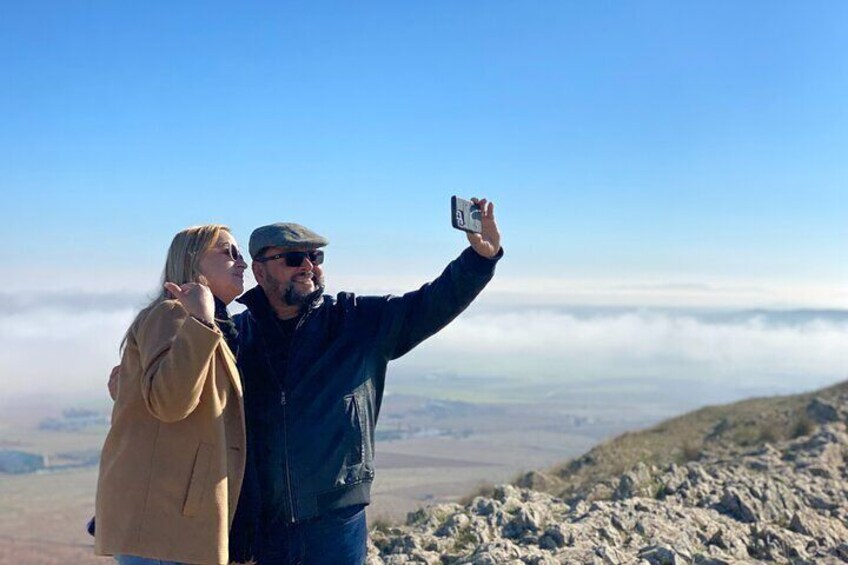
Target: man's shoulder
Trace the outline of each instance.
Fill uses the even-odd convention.
[[[325,305],[334,306],[342,305],[352,303],[356,301],[357,297],[355,293],[347,291],[341,291],[334,296],[326,293],[323,297]]]
[[[391,296],[367,295],[359,295],[353,292],[344,291],[336,293],[335,297],[328,295],[324,295],[324,305],[332,307],[355,308],[386,302]]]
[[[335,296],[324,295],[324,300],[317,310],[325,313],[318,317],[324,320],[330,320],[335,324],[340,324],[344,319],[344,324],[351,323],[355,324],[364,323],[369,324],[380,318],[385,310],[385,306],[390,297],[386,296],[360,295],[346,291],[338,292]]]
[[[332,312],[347,311],[355,307],[356,295],[351,292],[339,292],[335,295],[323,294],[315,305],[314,310],[318,312]]]

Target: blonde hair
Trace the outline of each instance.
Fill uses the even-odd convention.
[[[158,304],[173,297],[164,287],[164,282],[171,282],[180,285],[192,282],[207,283],[200,270],[200,261],[205,253],[215,246],[222,232],[232,233],[227,226],[219,224],[207,224],[187,228],[177,233],[170,244],[162,277],[160,287],[154,299],[138,313],[130,327],[134,327],[140,321]],[[130,330],[128,329],[121,343],[120,349],[123,353]]]

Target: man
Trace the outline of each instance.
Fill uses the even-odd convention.
[[[489,281],[502,252],[492,202],[474,200],[481,207],[482,234],[467,234],[471,245],[432,282],[402,296],[356,296],[352,294],[324,295],[323,259],[328,240],[298,224],[273,224],[255,229],[248,245],[258,286],[239,299],[248,309],[235,317],[239,335],[238,363],[244,380],[249,456],[253,467],[248,471],[233,538],[249,538],[250,513],[258,514],[255,556],[261,565],[295,564],[357,564],[365,562],[367,534],[364,506],[370,502],[370,490],[374,475],[374,433],[383,395],[387,365],[442,328],[464,310]]]

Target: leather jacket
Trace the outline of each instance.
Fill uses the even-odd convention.
[[[351,293],[318,296],[303,312],[292,334],[285,374],[280,374],[274,359],[275,340],[281,337],[274,312],[261,288],[255,287],[239,299],[248,309],[235,317],[240,343],[238,362],[243,378],[248,437],[248,464],[242,496],[245,504],[261,509],[258,518],[263,524],[300,522],[346,506],[368,504],[374,473],[374,433],[382,401],[388,362],[401,356],[448,324],[469,305],[492,277],[503,250],[493,259],[482,258],[469,246],[434,281],[402,296],[357,296]]]

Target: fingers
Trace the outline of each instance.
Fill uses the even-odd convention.
[[[165,282],[163,286],[169,292],[176,298],[178,298],[184,295],[183,291],[179,286],[174,283],[170,282]]]
[[[477,233],[469,232],[465,232],[469,243],[473,246],[477,245],[481,243],[483,239],[481,234]]]
[[[471,197],[471,202],[478,206],[481,212],[481,218],[485,219],[494,218],[494,204],[486,199],[479,199],[476,197]]]
[[[198,290],[202,293],[206,285],[198,283],[191,282],[180,285],[170,282],[164,282],[164,288],[173,294],[176,298],[187,295],[193,291],[191,290]]]

